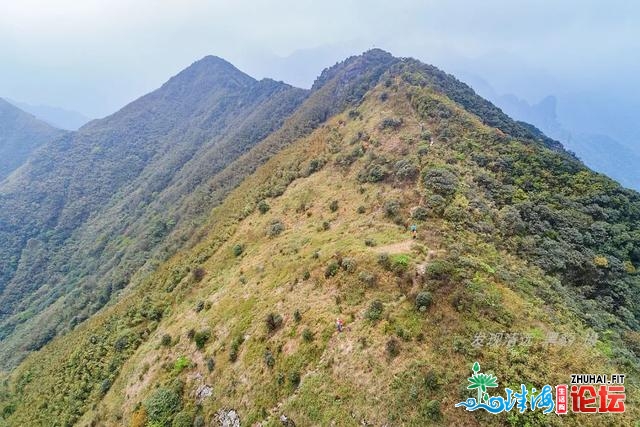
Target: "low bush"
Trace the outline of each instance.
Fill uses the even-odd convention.
[[[258,204],[257,206],[259,211],[261,214],[265,214],[270,210],[270,206],[265,200],[261,200]]]
[[[381,319],[384,308],[383,303],[379,300],[374,300],[370,305],[365,313],[365,318],[373,322],[376,322]]]
[[[275,358],[273,354],[270,350],[265,350],[263,357],[263,359],[268,368],[273,368],[275,364]]]
[[[375,286],[377,282],[377,278],[376,275],[367,271],[361,271],[358,276],[358,279],[367,286],[371,287]]]
[[[193,338],[197,348],[199,349],[203,349],[205,345],[210,338],[211,334],[209,330],[203,330],[196,333],[195,333]]]
[[[269,224],[267,229],[267,233],[270,237],[274,237],[280,235],[284,230],[284,225],[281,220],[277,219],[273,219]]]
[[[280,328],[281,327],[283,323],[283,319],[281,315],[276,313],[269,313],[265,319],[265,323],[269,332],[273,332]]]
[[[233,248],[233,252],[234,256],[238,257],[239,256],[243,253],[244,249],[242,245],[238,244],[236,244]]]
[[[416,297],[416,308],[420,311],[426,311],[431,304],[432,302],[432,296],[430,292],[426,291],[423,291],[418,293]]]
[[[387,342],[385,346],[385,350],[388,357],[393,358],[397,357],[399,355],[400,351],[400,343],[396,338],[392,337]]]
[[[309,342],[313,341],[314,336],[310,329],[306,328],[302,333],[302,337],[304,341],[305,342],[309,343]]]
[[[324,274],[325,278],[329,278],[335,276],[338,272],[340,268],[340,266],[336,261],[332,261],[326,268]]]

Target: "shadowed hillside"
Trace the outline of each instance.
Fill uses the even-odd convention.
[[[39,120],[0,98],[0,182],[26,161],[29,155],[42,145],[62,135],[64,131],[55,128]]]

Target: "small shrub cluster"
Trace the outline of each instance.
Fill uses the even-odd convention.
[[[193,337],[193,339],[198,349],[203,349],[207,342],[210,338],[211,334],[209,330],[201,330],[203,331],[196,332]]]
[[[426,291],[420,291],[416,297],[416,308],[420,311],[426,311],[431,304],[432,302],[432,296],[430,292]]]
[[[161,345],[165,347],[167,347],[171,346],[172,342],[172,338],[171,335],[167,334],[164,334],[161,339]]]
[[[364,167],[360,171],[358,175],[358,180],[361,182],[369,182],[373,183],[383,181],[389,174],[389,170],[386,163],[385,159],[381,158],[374,158]]]
[[[384,207],[385,213],[387,217],[393,218],[397,216],[400,212],[400,208],[401,206],[400,201],[396,199],[392,199],[385,202]]]
[[[437,168],[432,168],[425,171],[423,175],[423,180],[425,187],[435,193],[445,197],[453,195],[456,191],[458,184],[458,178],[454,173],[447,169],[439,167]]]
[[[411,215],[412,218],[417,220],[422,221],[426,220],[429,216],[429,212],[426,207],[418,206],[412,210]]]
[[[373,322],[376,322],[381,319],[384,308],[383,303],[379,300],[373,300],[365,313],[365,318]]]
[[[281,315],[276,313],[269,313],[265,319],[265,323],[269,332],[273,332],[277,330],[281,327],[283,323],[283,319]]]
[[[258,204],[257,206],[259,211],[261,214],[265,214],[270,210],[270,206],[265,200],[261,200]]]
[[[303,340],[308,343],[312,341],[313,341],[314,337],[313,334],[310,329],[307,328],[303,330],[302,335]]]
[[[389,358],[394,358],[398,356],[400,352],[400,343],[396,338],[392,337],[387,342],[385,346],[385,350]]]
[[[338,210],[339,206],[338,201],[336,200],[334,200],[330,203],[329,208],[331,212],[335,212]]]
[[[402,159],[395,163],[394,168],[394,174],[397,179],[402,181],[406,181],[415,179],[419,175],[419,170],[416,162],[410,159]]]
[[[268,368],[273,368],[275,364],[275,358],[273,354],[270,350],[266,349],[263,355],[263,359]]]
[[[270,237],[274,237],[280,235],[284,230],[284,225],[281,220],[277,219],[273,219],[269,224],[267,229],[267,233]]]
[[[326,268],[324,274],[325,278],[328,278],[333,277],[339,272],[340,266],[337,261],[332,261]]]
[[[349,273],[352,273],[356,271],[357,265],[354,259],[346,257],[342,259],[341,264],[342,269]]]
[[[237,334],[232,341],[229,354],[229,360],[234,363],[237,359],[240,348],[244,341],[244,336],[241,334]]]
[[[403,122],[402,118],[397,118],[387,117],[382,120],[379,125],[379,130],[391,129],[395,130],[402,126]]]
[[[377,278],[376,275],[367,271],[361,271],[358,276],[358,279],[367,286],[371,287],[375,286],[377,282]]]
[[[204,277],[206,273],[206,271],[201,267],[196,267],[192,272],[192,276],[194,281],[196,282],[200,282]]]
[[[239,256],[243,253],[244,249],[242,245],[238,244],[235,244],[233,248],[233,252],[234,256],[238,257]]]

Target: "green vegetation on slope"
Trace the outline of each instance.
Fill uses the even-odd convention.
[[[44,144],[53,140],[62,135],[64,131],[55,128],[29,114],[0,98],[0,182],[4,179],[16,169],[26,162],[27,158],[38,148]]]
[[[220,410],[236,409],[243,424],[279,425],[282,414],[302,425],[383,425],[504,425],[603,424],[631,425],[638,416],[638,352],[636,255],[639,196],[588,170],[569,155],[543,141],[526,138],[524,143],[489,126],[435,89],[415,82],[411,73],[386,73],[360,106],[335,116],[312,134],[289,145],[255,171],[212,212],[198,245],[173,257],[120,300],[24,361],[0,389],[0,408],[8,425],[186,425],[211,422]],[[566,383],[571,372],[627,372],[627,415],[561,418],[532,413],[489,416],[452,407],[469,396],[464,383],[475,360],[500,379],[500,387]],[[532,334],[531,345],[473,347],[477,332],[503,332]],[[584,338],[593,330],[600,335],[595,348],[578,341],[569,348],[545,344],[543,336],[555,332]],[[604,228],[613,237],[600,245],[587,240]],[[410,217],[418,226],[418,239],[412,240],[405,226]],[[345,332],[338,334],[333,327],[337,316],[346,322]],[[250,154],[267,148],[259,144]]]

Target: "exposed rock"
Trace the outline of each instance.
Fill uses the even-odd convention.
[[[296,427],[296,426],[295,422],[283,414],[283,415],[280,416],[280,420],[283,426],[288,427]]]
[[[217,421],[219,426],[224,427],[241,427],[240,419],[236,411],[232,409],[229,410],[221,409],[216,414]]]
[[[197,403],[202,403],[202,402],[205,398],[210,397],[213,393],[213,388],[208,385],[204,384],[200,386],[199,386],[196,392],[196,399]]]

